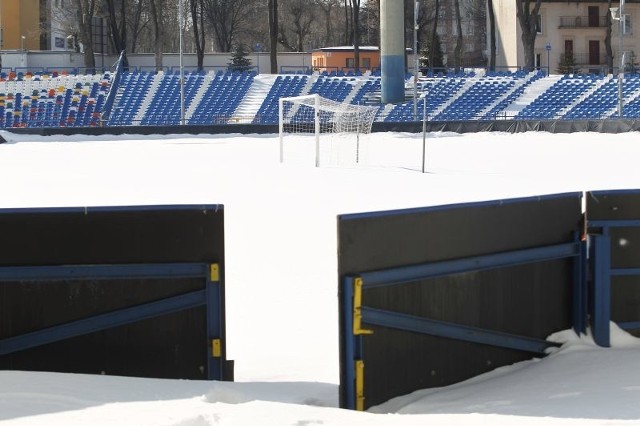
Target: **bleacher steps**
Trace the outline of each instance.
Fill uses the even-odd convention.
[[[527,106],[537,99],[540,95],[544,93],[560,80],[564,75],[550,75],[535,81],[525,88],[524,92],[502,111],[506,117],[515,117]]]
[[[478,113],[477,113],[475,118],[478,119],[483,117],[487,114],[494,108],[511,95],[516,91],[522,87],[528,85],[530,80],[535,77],[538,71],[532,71],[527,74],[524,79],[517,79],[513,87],[509,88],[504,94],[500,96],[490,104]]]
[[[198,89],[193,98],[186,109],[185,114],[185,119],[187,123],[195,112],[215,77],[215,71],[208,71],[204,76],[204,80]]]
[[[153,80],[138,110],[133,121],[134,125],[141,122],[145,115],[161,83],[164,76],[164,71],[159,71],[153,76]]]
[[[253,81],[245,96],[236,109],[232,119],[233,122],[251,122],[257,113],[263,102],[277,78],[277,75],[267,74],[261,74],[254,77]]]

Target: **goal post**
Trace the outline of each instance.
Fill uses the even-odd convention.
[[[280,152],[280,162],[284,162],[284,137],[285,133],[313,133],[315,137],[315,151],[316,167],[319,167],[319,147],[320,125],[319,100],[320,96],[316,94],[292,97],[284,97],[279,99],[279,130]],[[300,106],[311,107],[310,110],[303,111],[299,115]],[[307,131],[302,131],[306,128]],[[295,117],[297,113],[299,116]]]
[[[316,167],[320,165],[320,146],[322,134],[354,134],[358,143],[360,134],[370,133],[372,125],[378,110],[377,106],[365,106],[335,101],[324,98],[317,94],[292,97],[284,97],[279,99],[279,126],[280,162],[284,162],[284,135],[300,134],[313,135],[315,139],[315,163]]]

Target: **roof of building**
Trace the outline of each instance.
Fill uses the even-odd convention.
[[[326,47],[315,49],[314,51],[334,52],[337,51],[351,51],[355,50],[353,45],[350,46],[342,46]],[[379,51],[379,47],[377,46],[359,46],[359,50],[362,51]]]

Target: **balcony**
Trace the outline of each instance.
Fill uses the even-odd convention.
[[[606,64],[606,53],[601,53],[597,55],[595,54],[573,52],[573,60],[576,66],[593,65],[602,65]],[[561,56],[560,61],[564,60],[564,56],[568,54],[564,53]]]
[[[561,16],[560,20],[559,29],[569,29],[592,28],[606,28],[607,24],[607,15],[603,16]]]

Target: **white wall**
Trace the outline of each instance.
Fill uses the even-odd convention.
[[[542,18],[542,33],[537,34],[534,53],[541,55],[541,64],[543,68],[549,67],[552,74],[557,69],[560,59],[560,55],[564,53],[565,40],[573,40],[575,54],[586,55],[589,51],[589,41],[599,40],[601,56],[605,54],[605,41],[606,27],[592,27],[584,26],[577,28],[569,28],[561,27],[561,17],[580,17],[584,20],[588,15],[588,6],[599,6],[599,16],[606,16],[608,12],[606,2],[543,2],[540,11]],[[524,53],[521,40],[521,32],[516,15],[515,0],[494,0],[494,4],[497,30],[496,35],[497,52],[496,63],[497,67],[512,66],[522,66],[524,62]],[[632,33],[623,37],[623,51],[633,51],[640,58],[640,3],[625,4],[625,14],[631,15]],[[619,66],[619,52],[618,21],[613,22],[612,44],[614,55],[614,67]],[[545,47],[548,42],[551,46],[551,50],[548,55]],[[618,2],[613,1],[613,5],[618,7]]]
[[[496,28],[496,68],[511,67],[522,65],[524,58],[522,51],[521,34],[520,28],[517,20],[515,2],[514,0],[493,0]],[[490,25],[487,22],[487,30]]]

